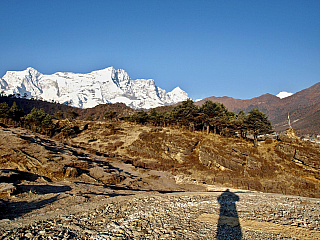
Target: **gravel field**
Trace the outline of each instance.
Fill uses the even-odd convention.
[[[152,192],[128,196],[121,196],[102,199],[98,201],[86,203],[66,209],[58,209],[39,216],[30,215],[30,216],[13,220],[4,219],[0,221],[1,239],[320,239],[320,203],[319,199],[251,192],[241,192],[234,190],[225,190],[222,191],[189,193],[191,192],[161,194]]]

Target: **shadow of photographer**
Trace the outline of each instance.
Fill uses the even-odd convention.
[[[218,227],[216,237],[216,239],[221,240],[229,239],[238,240],[242,239],[242,235],[241,228],[237,211],[235,202],[236,203],[240,199],[237,195],[231,192],[228,189],[220,195],[217,199],[220,205],[220,211],[218,223]]]

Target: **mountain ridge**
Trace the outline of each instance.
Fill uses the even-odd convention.
[[[202,105],[205,101],[210,100],[214,102],[219,102],[223,104],[231,111],[238,112],[241,110],[248,112],[253,108],[257,108],[261,111],[268,115],[276,131],[284,131],[288,126],[288,114],[290,115],[292,123],[292,127],[297,129],[299,134],[311,133],[316,134],[320,133],[320,123],[319,119],[320,113],[320,82],[310,87],[284,98],[280,98],[274,95],[267,93],[255,98],[243,100],[241,99],[235,99],[231,97],[209,97],[195,103],[197,105]]]
[[[32,67],[28,67],[25,71],[8,71],[0,80],[0,87],[3,93],[8,94],[19,94],[22,96],[27,94],[27,98],[37,98],[44,99],[48,101],[54,101],[80,108],[90,108],[100,104],[121,102],[133,108],[143,108],[147,109],[155,107],[173,104],[188,99],[187,93],[177,87],[168,93],[156,85],[154,79],[140,79],[132,80],[126,71],[122,69],[117,70],[111,67],[86,73],[58,72],[50,75],[46,75],[41,73]]]

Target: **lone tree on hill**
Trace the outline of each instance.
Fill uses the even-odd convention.
[[[54,132],[55,126],[52,121],[52,120],[54,117],[48,114],[42,109],[33,108],[29,114],[24,117],[24,121],[27,127],[28,125],[32,130],[37,132],[38,131],[42,132],[46,134],[51,134]]]
[[[254,145],[257,146],[257,138],[259,135],[271,133],[273,132],[271,122],[269,121],[267,116],[256,108],[253,108],[249,113],[246,120],[245,119],[245,124],[248,130],[253,133],[254,137]]]

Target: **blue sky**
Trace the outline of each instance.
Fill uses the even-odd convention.
[[[143,78],[153,78],[158,86],[169,91],[178,85],[194,99],[212,96],[227,96],[243,99],[247,99],[267,93],[276,94],[281,91],[296,92],[311,86],[320,81],[320,1],[306,0],[262,0],[213,0],[209,1],[167,0],[155,1],[123,0],[67,1],[63,0],[45,1],[1,0],[0,5],[0,77],[8,70],[23,70],[30,66],[45,74],[51,74],[59,71],[85,73],[112,66],[126,70],[132,79]]]

